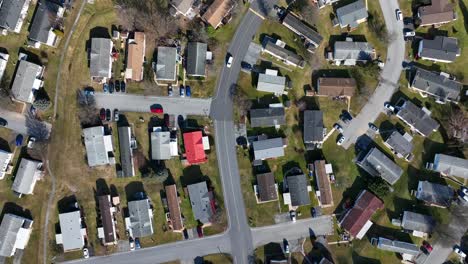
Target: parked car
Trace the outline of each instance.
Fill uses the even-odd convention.
[[[112,94],[114,91],[114,82],[111,80],[110,79],[108,86],[109,90],[109,94],[110,92]]]
[[[3,119],[4,118],[0,118],[0,126],[4,126],[4,127],[8,125],[8,124],[7,120]]]
[[[112,117],[111,114],[111,110],[110,109],[106,109],[105,113],[106,115],[106,119],[107,121],[111,121]]]
[[[185,97],[185,87],[182,85],[180,85],[179,92],[180,97]]]
[[[396,111],[395,110],[395,107],[388,102],[385,102],[384,104],[384,108],[392,112]]]
[[[199,238],[205,237],[204,236],[203,230],[202,226],[197,226],[197,231]]]
[[[36,138],[34,137],[30,137],[28,141],[27,148],[31,149],[32,148],[33,148],[36,141]]]
[[[230,54],[228,54],[227,57],[227,62],[226,64],[227,68],[231,68],[233,61],[233,56]]]
[[[89,251],[85,246],[83,249],[83,257],[86,259],[90,258],[89,257]]]
[[[150,109],[151,113],[159,114],[163,114],[164,113],[163,108],[160,104],[154,104],[150,106]]]
[[[103,92],[106,93],[109,91],[109,87],[107,83],[104,83],[103,86]]]
[[[460,198],[466,202],[468,202],[468,188],[464,186],[463,186],[459,189],[458,193]]]
[[[245,70],[250,71],[252,70],[252,65],[246,62],[242,61],[241,64],[241,68]]]
[[[122,93],[125,93],[126,91],[126,83],[122,80],[120,84],[122,85],[120,85],[121,87],[120,88]]]
[[[118,109],[114,109],[114,118],[115,122],[118,122],[119,120],[119,110]]]
[[[136,249],[140,249],[141,248],[141,244],[140,243],[139,238],[135,238],[135,247]]]
[[[168,88],[168,96],[173,96],[173,90],[172,85],[169,85]]]
[[[23,142],[23,136],[22,134],[18,134],[16,137],[15,144],[16,142],[16,146],[21,146]]]
[[[369,123],[369,128],[377,133],[379,132],[379,128],[372,123]]]
[[[120,92],[120,87],[121,87],[120,83],[122,83],[118,80],[115,80],[115,90],[116,92]]]
[[[131,238],[130,236],[129,241],[130,250],[133,251],[135,250],[135,245],[134,241],[132,237]]]
[[[455,247],[454,245],[453,251],[462,258],[466,258],[467,254],[466,256],[466,253],[461,250],[460,246],[456,245]]]
[[[338,131],[341,133],[343,133],[344,130],[343,130],[342,126],[337,123],[335,123],[333,127]]]
[[[106,118],[106,110],[103,108],[101,108],[100,111],[100,116],[99,114],[101,121],[104,121]]]
[[[316,207],[312,207],[311,210],[311,214],[312,218],[315,218],[317,216],[317,212],[315,208]]]
[[[170,119],[169,114],[165,113],[167,114],[164,114],[164,123],[166,127],[170,127]]]
[[[185,93],[187,97],[191,97],[191,87],[190,86],[186,86],[185,89]]]
[[[396,9],[396,17],[397,21],[403,20],[403,16],[401,11],[399,10],[401,9]]]
[[[287,240],[285,239],[283,239],[284,249],[285,254],[289,254],[290,252],[289,248],[289,244]]]
[[[288,213],[290,213],[290,217],[292,222],[296,222],[296,212],[293,210],[292,210]]]
[[[425,241],[423,241],[423,246],[426,252],[426,254],[430,254],[430,253],[433,249],[433,248],[430,244],[429,242]]]
[[[344,143],[345,137],[342,135],[341,135],[338,140],[337,143],[338,146],[342,145],[343,141]]]
[[[405,30],[404,33],[404,37],[414,37],[416,35],[415,31],[409,30]]]

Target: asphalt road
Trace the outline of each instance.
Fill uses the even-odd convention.
[[[5,119],[8,123],[6,127],[7,128],[12,130],[18,133],[29,135],[34,134],[34,132],[30,124],[34,124],[34,125],[43,123],[42,124],[46,127],[50,134],[51,129],[52,127],[50,123],[44,122],[40,122],[36,120],[28,120],[25,115],[15,112],[8,111],[0,108],[0,118],[1,118]]]
[[[165,113],[180,115],[201,115],[206,116],[210,113],[211,99],[206,99],[182,97],[170,97],[148,96],[129,94],[123,94],[115,93],[111,94],[105,93],[95,93],[96,103],[99,108],[119,109],[119,111],[126,112],[150,112],[150,106],[157,104],[161,105],[163,108]]]
[[[387,51],[387,59],[384,68],[381,73],[379,83],[375,91],[361,111],[350,123],[348,127],[344,131],[345,140],[342,145],[347,150],[359,137],[367,131],[369,122],[374,122],[382,111],[384,103],[390,100],[392,96],[397,90],[399,86],[398,83],[402,70],[402,63],[404,59],[405,49],[405,43],[403,37],[403,21],[396,21],[396,14],[395,10],[399,8],[398,0],[379,0],[384,17],[387,29],[391,36],[389,45]]]

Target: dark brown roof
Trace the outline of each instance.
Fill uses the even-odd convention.
[[[113,216],[111,211],[112,205],[110,199],[110,195],[103,195],[98,197],[99,208],[101,217],[102,224],[104,231],[104,239],[105,243],[110,243],[114,242],[114,232],[115,230],[113,224]]]
[[[269,201],[278,199],[275,183],[274,173],[270,172],[269,173],[257,174],[257,181],[258,187],[259,197],[261,201]]]
[[[334,205],[333,200],[332,193],[329,176],[327,174],[325,168],[325,160],[318,160],[314,162],[315,173],[317,185],[319,189],[320,193],[320,199],[321,205],[325,207]]]
[[[431,5],[419,7],[418,11],[420,16],[421,21],[421,25],[425,25],[445,23],[454,20],[454,9],[453,4],[446,0],[432,0]]]
[[[180,208],[179,201],[177,193],[177,188],[175,184],[173,184],[165,187],[166,197],[170,215],[170,219],[172,224],[173,230],[182,230],[183,226]]]
[[[356,87],[356,83],[355,79],[351,78],[330,78],[322,77],[318,79],[317,91],[318,95],[333,96],[353,96],[355,92]]]

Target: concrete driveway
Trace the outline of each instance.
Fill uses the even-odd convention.
[[[5,119],[8,123],[6,127],[7,128],[19,133],[27,135],[35,135],[36,131],[43,132],[50,134],[51,129],[52,127],[50,123],[45,122],[41,122],[35,119],[29,118],[22,114],[15,112],[8,111],[0,108],[0,118]]]

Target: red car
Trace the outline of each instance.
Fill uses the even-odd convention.
[[[423,241],[423,246],[426,250],[428,255],[433,249],[433,248],[427,241]]]
[[[100,111],[100,117],[101,121],[105,121],[106,119],[106,110],[103,108],[101,108]]]
[[[151,113],[159,114],[163,114],[164,113],[163,108],[162,106],[158,104],[153,104],[155,105],[151,105],[150,108]]]

